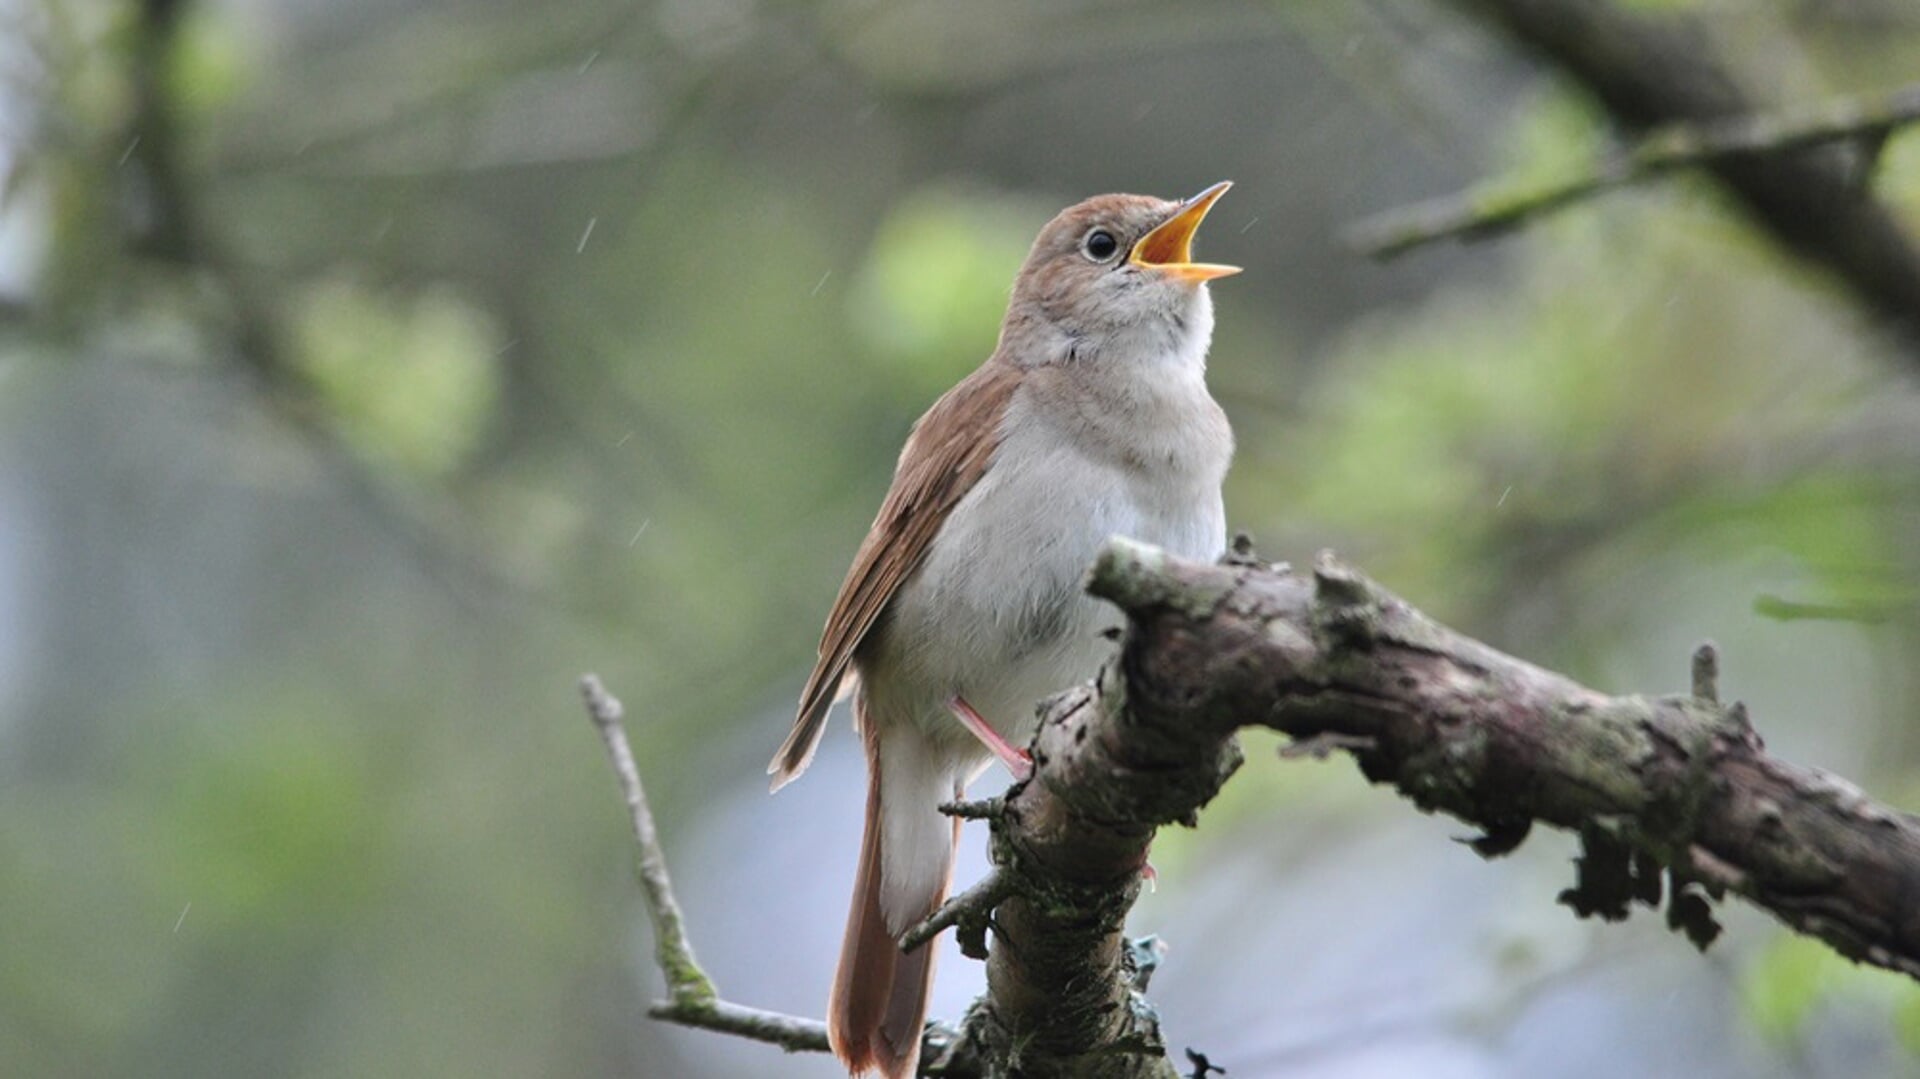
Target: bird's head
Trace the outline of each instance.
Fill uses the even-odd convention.
[[[1104,357],[1184,355],[1195,338],[1202,353],[1212,328],[1212,309],[1205,282],[1240,272],[1238,267],[1192,261],[1192,238],[1211,207],[1232,185],[1223,181],[1182,202],[1127,194],[1099,195],[1064,210],[1041,230],[1015,282],[1001,346],[1016,361],[1027,365]]]

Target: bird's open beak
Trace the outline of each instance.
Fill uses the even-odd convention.
[[[1185,202],[1177,213],[1136,242],[1129,259],[1133,265],[1154,270],[1175,279],[1196,284],[1242,272],[1240,267],[1191,262],[1192,237],[1214,203],[1232,186],[1230,181],[1222,181],[1213,185]]]

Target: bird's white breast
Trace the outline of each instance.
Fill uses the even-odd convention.
[[[1032,371],[1010,402],[991,467],[945,521],[920,569],[895,597],[865,681],[876,707],[912,713],[924,731],[964,755],[972,738],[946,714],[945,700],[957,692],[1009,738],[1023,742],[1032,729],[1036,701],[1093,676],[1115,647],[1103,632],[1123,624],[1119,611],[1084,594],[1083,578],[1102,544],[1113,535],[1131,536],[1191,558],[1214,558],[1226,539],[1220,487],[1233,446],[1225,420],[1207,392],[1199,364],[1172,363],[1098,371]]]

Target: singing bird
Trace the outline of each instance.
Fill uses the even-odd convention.
[[[1040,698],[1093,676],[1112,652],[1117,613],[1083,594],[1082,580],[1103,542],[1116,534],[1140,539],[1188,557],[1213,558],[1225,545],[1221,487],[1233,450],[1232,430],[1203,377],[1215,317],[1206,284],[1239,268],[1191,261],[1191,237],[1229,183],[1221,182],[1182,202],[1119,193],[1094,197],[1065,210],[1043,227],[1015,280],[997,347],[984,364],[938,400],[916,423],[897,462],[892,484],[834,602],[790,733],[768,768],[776,791],[809,765],[833,701],[848,687],[869,770],[865,828],[846,933],[828,1008],[831,1045],[850,1073],[905,1077],[916,1068],[933,966],[931,945],[904,955],[896,940],[945,901],[959,825],[939,812],[998,755],[1021,778]]]

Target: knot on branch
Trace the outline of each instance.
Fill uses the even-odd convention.
[[[1250,533],[1242,531],[1235,533],[1228,548],[1221,556],[1218,562],[1223,565],[1257,568],[1264,566],[1256,552],[1253,538]]]
[[[1372,590],[1366,578],[1355,569],[1340,561],[1331,549],[1322,549],[1316,556],[1312,572],[1316,599],[1324,607],[1335,609],[1365,606],[1373,600]]]
[[[1717,704],[1719,700],[1717,683],[1719,672],[1717,651],[1712,641],[1699,644],[1692,656],[1692,693],[1695,699],[1708,704]]]
[[[1316,557],[1312,572],[1313,594],[1313,624],[1329,641],[1350,647],[1365,648],[1372,642],[1378,628],[1381,601],[1378,589],[1360,572],[1340,561],[1331,550],[1321,550]]]
[[[1703,820],[1727,783],[1722,772],[1730,760],[1751,758],[1763,748],[1742,704],[1721,705],[1719,688],[1720,664],[1715,646],[1705,641],[1691,653],[1691,693],[1685,698],[1663,698],[1648,714],[1640,727],[1651,740],[1644,766],[1648,771],[1650,795],[1634,820],[1634,830],[1668,864],[1683,865],[1686,851],[1702,849],[1697,842]]]
[[[1246,569],[1254,569],[1280,575],[1290,574],[1293,570],[1287,561],[1267,562],[1258,555],[1252,535],[1243,531],[1235,534],[1227,549],[1217,560],[1217,565]]]

